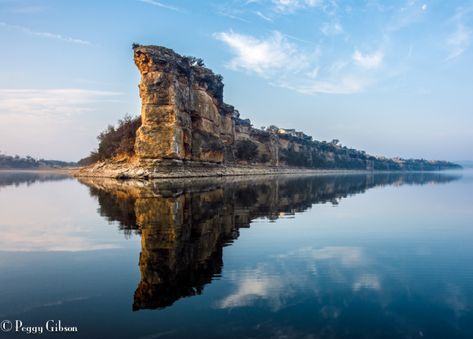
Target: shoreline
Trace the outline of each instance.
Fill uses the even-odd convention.
[[[164,179],[205,178],[234,177],[257,176],[286,175],[346,175],[367,174],[386,173],[390,172],[397,173],[410,173],[417,172],[426,173],[441,172],[445,170],[421,171],[405,171],[395,170],[383,171],[379,170],[343,169],[314,169],[283,167],[241,166],[218,166],[206,164],[192,165],[183,165],[157,164],[153,162],[134,164],[119,162],[102,162],[86,167],[67,170],[71,175],[78,178],[92,178],[133,179],[143,180]]]
[[[11,168],[0,168],[0,173],[52,173],[65,174],[74,175],[70,172],[79,169],[77,168],[43,168],[33,169],[35,168],[30,169],[18,168],[19,169]]]
[[[330,169],[313,169],[282,167],[269,167],[244,165],[236,166],[230,166],[210,164],[206,163],[194,164],[158,163],[154,161],[144,161],[142,160],[136,163],[124,162],[105,162],[97,163],[93,165],[69,170],[74,177],[113,178],[118,179],[163,179],[229,177],[257,176],[276,175],[301,175],[305,174],[314,175],[345,174],[363,174],[370,173],[370,171],[364,170]]]

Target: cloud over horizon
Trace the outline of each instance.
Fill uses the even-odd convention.
[[[22,117],[31,116],[43,117],[52,116],[58,117],[71,115],[88,111],[92,109],[94,104],[100,101],[106,101],[115,100],[122,93],[110,91],[93,90],[74,88],[64,88],[62,89],[0,89],[0,116],[14,116],[21,120]]]

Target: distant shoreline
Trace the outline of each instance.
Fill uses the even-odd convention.
[[[74,168],[33,168],[29,169],[21,168],[16,169],[14,168],[0,168],[0,173],[23,173],[52,173],[67,174],[72,175],[71,170],[74,170]]]

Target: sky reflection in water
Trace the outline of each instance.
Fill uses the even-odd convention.
[[[2,230],[0,261],[0,313],[3,318],[41,323],[48,319],[60,319],[79,326],[79,336],[88,337],[214,337],[408,337],[467,338],[473,336],[473,268],[472,181],[470,172],[461,173],[391,174],[292,178],[228,179],[181,181],[170,183],[118,182],[111,180],[82,180],[82,184],[63,176],[42,178],[0,175],[0,226]]]

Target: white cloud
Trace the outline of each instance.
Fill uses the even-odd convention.
[[[273,0],[274,9],[276,12],[283,13],[291,13],[299,9],[315,7],[320,6],[322,1],[318,0]]]
[[[321,29],[320,29],[323,34],[327,36],[336,35],[343,33],[343,28],[341,24],[337,21],[333,22],[327,22],[323,24],[322,23]]]
[[[447,37],[446,43],[450,50],[447,60],[455,59],[461,55],[468,47],[470,45],[472,33],[470,29],[466,28],[460,21],[457,25],[456,30]]]
[[[286,88],[291,89],[303,94],[311,95],[319,93],[328,94],[352,94],[361,92],[371,85],[373,81],[368,78],[365,78],[361,76],[347,75],[340,77],[335,77],[324,80],[308,81],[304,83],[293,84],[281,82],[280,85]]]
[[[65,116],[86,111],[92,109],[93,103],[100,101],[106,101],[115,100],[120,93],[108,91],[103,91],[80,89],[72,89],[0,89],[0,116],[12,115],[20,119],[26,116]]]
[[[136,1],[142,2],[148,4],[166,9],[177,11],[179,11],[180,10],[176,7],[168,5],[165,4],[156,0],[138,0]]]
[[[271,36],[266,39],[258,39],[252,36],[244,35],[231,32],[222,32],[214,34],[215,38],[222,41],[227,44],[236,55],[233,59],[231,59],[228,65],[232,70],[244,70],[254,72],[263,76],[268,76],[271,71],[278,70],[295,70],[305,66],[307,62],[305,55],[299,53],[294,45],[288,41],[280,32],[274,32]]]
[[[359,51],[360,50],[355,50],[355,51],[352,57],[353,59],[358,65],[367,69],[374,69],[380,67],[382,63],[384,57],[384,53],[380,50],[375,52],[371,54],[364,54]]]
[[[25,33],[31,35],[46,38],[58,40],[66,42],[84,45],[91,45],[91,42],[84,40],[70,37],[55,33],[36,31],[30,29],[22,26],[14,25],[9,24],[4,22],[0,22],[0,27]]]
[[[243,17],[239,16],[241,14],[240,11],[236,11],[231,9],[226,8],[222,8],[221,10],[217,12],[217,14],[222,16],[226,17],[243,22],[247,23],[251,22]]]
[[[121,94],[116,92],[70,88],[65,89],[0,89],[0,143],[2,151],[11,154],[29,154],[36,157],[70,160],[76,160],[86,154],[96,146],[96,134],[109,124],[113,116],[112,112],[123,112],[125,106]],[[95,119],[85,119],[85,115],[93,115]]]
[[[270,17],[265,15],[259,11],[256,11],[255,14],[264,20],[269,22],[273,22],[273,21]]]
[[[354,56],[346,56],[351,59],[337,60],[323,67],[319,60],[322,54],[321,48],[317,47],[310,50],[303,49],[288,39],[289,37],[276,31],[266,38],[259,38],[249,35],[244,35],[231,31],[215,33],[214,37],[227,45],[235,56],[227,63],[227,67],[233,70],[253,73],[266,79],[273,85],[293,90],[305,94],[325,93],[330,94],[345,94],[361,92],[375,81],[374,73],[361,72],[351,61],[352,58],[356,60],[356,65],[361,65],[363,69],[377,68],[382,64],[383,53],[379,51],[371,55],[364,55],[357,51]],[[311,44],[304,42],[304,47]]]
[[[418,1],[407,0],[404,5],[400,6],[392,6],[393,13],[386,27],[386,32],[395,32],[409,27],[414,24],[421,22],[425,17],[426,12],[427,8],[426,3],[419,7]]]

